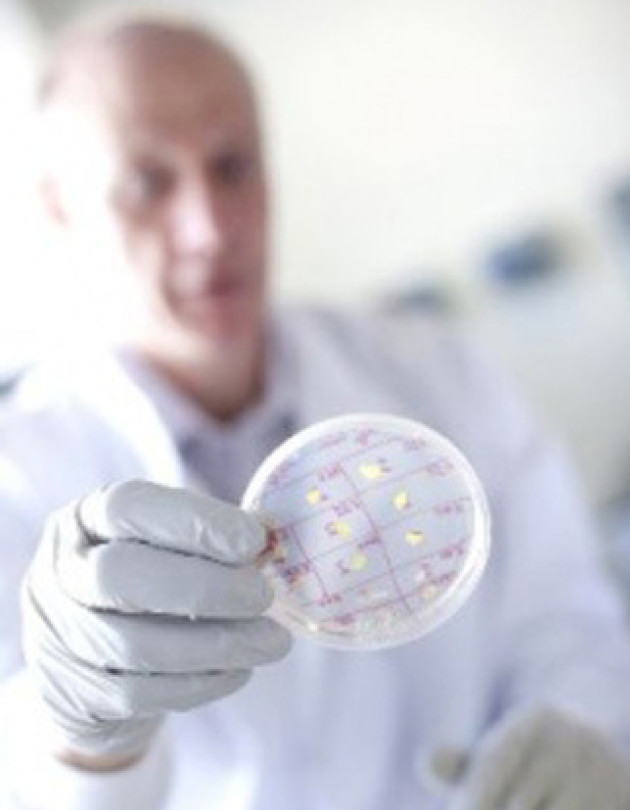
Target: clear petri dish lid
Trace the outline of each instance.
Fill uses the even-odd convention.
[[[485,495],[476,474],[461,452],[440,434],[412,420],[381,414],[353,414],[324,421],[305,429],[282,444],[264,461],[247,487],[241,507],[256,514],[269,531],[270,543],[261,565],[276,594],[269,615],[295,633],[339,649],[376,649],[398,645],[422,637],[452,616],[472,593],[486,565],[490,548],[490,520]]]

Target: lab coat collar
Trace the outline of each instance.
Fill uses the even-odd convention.
[[[361,329],[337,330],[338,325],[347,321],[347,316],[341,317],[329,312],[307,309],[286,311],[276,324],[279,343],[282,347],[284,361],[291,370],[291,377],[294,381],[295,408],[294,429],[298,430],[325,419],[352,413],[400,413],[401,398],[384,383],[383,376],[374,372],[374,366],[356,351],[355,341],[361,341]]]
[[[382,374],[373,372],[373,364],[358,358],[362,330],[339,330],[341,319],[309,308],[274,311],[270,319],[267,336],[269,351],[269,398],[256,408],[270,408],[285,425],[282,434],[286,435],[324,419],[352,412],[400,413],[400,398],[384,384]],[[87,415],[92,414],[103,432],[123,437],[149,478],[174,486],[181,485],[187,481],[178,441],[184,434],[173,435],[173,426],[152,400],[151,393],[126,370],[115,350],[91,347],[32,373],[21,389],[21,396],[34,403],[39,399],[74,397]],[[185,431],[187,427],[182,423],[177,430]]]
[[[176,486],[185,482],[185,473],[174,442],[162,419],[151,401],[125,371],[111,350],[93,346],[39,366],[25,377],[18,393],[21,406],[33,410],[54,406],[64,411],[72,407],[74,424],[91,436],[90,440],[95,441],[96,436],[117,437],[123,441],[110,442],[113,453],[123,447],[128,448],[136,459],[139,472],[149,479]]]
[[[265,388],[260,400],[227,425],[204,412],[169,381],[153,370],[128,347],[117,347],[114,356],[128,378],[136,384],[151,402],[168,428],[177,447],[183,452],[202,437],[207,445],[214,440],[220,444],[224,439],[238,435],[242,441],[256,441],[257,436],[268,431],[274,431],[274,426],[292,425],[295,419],[296,399],[291,370],[287,362],[285,349],[274,323],[270,322],[266,327],[265,338]]]

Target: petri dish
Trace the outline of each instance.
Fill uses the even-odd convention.
[[[320,422],[294,435],[271,453],[254,475],[243,496],[241,507],[256,514],[269,531],[269,545],[260,563],[276,594],[269,614],[294,633],[339,649],[376,649],[394,646],[420,638],[450,618],[472,593],[484,570],[490,551],[490,518],[483,487],[469,462],[451,442],[430,428],[406,418],[381,414],[351,414]]]

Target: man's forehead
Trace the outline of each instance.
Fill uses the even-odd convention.
[[[49,106],[59,102],[101,108],[101,112],[123,116],[160,120],[179,115],[199,115],[203,110],[239,107],[255,116],[253,92],[246,71],[228,48],[205,33],[193,28],[147,23],[137,23],[108,31],[82,32],[68,38],[59,50],[56,60],[48,71],[48,88],[43,81],[43,105]]]
[[[138,30],[126,34],[97,47],[85,37],[69,45],[85,49],[80,53],[67,50],[59,56],[69,61],[62,66],[58,59],[56,66],[66,71],[54,77],[55,85],[48,87],[48,97],[41,97],[42,127],[42,157],[45,170],[62,175],[86,173],[80,167],[90,165],[90,178],[99,166],[112,168],[122,155],[171,155],[177,152],[190,157],[190,149],[222,149],[238,144],[258,150],[261,145],[256,103],[247,73],[226,48],[188,36],[138,36]]]

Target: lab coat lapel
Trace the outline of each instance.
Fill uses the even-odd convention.
[[[299,330],[292,336],[293,362],[295,371],[298,405],[297,409],[296,428],[300,429],[324,419],[351,413],[400,413],[401,403],[388,388],[381,375],[380,379],[365,363],[353,362],[354,353],[344,349],[336,338],[332,338],[324,329],[316,329],[310,328]]]
[[[90,357],[77,358],[59,374],[62,382],[65,375],[65,383],[96,417],[99,424],[113,436],[121,437],[137,459],[145,477],[172,486],[182,485],[185,481],[185,474],[176,445],[154,406],[141,390],[125,373],[113,355],[104,352]]]

